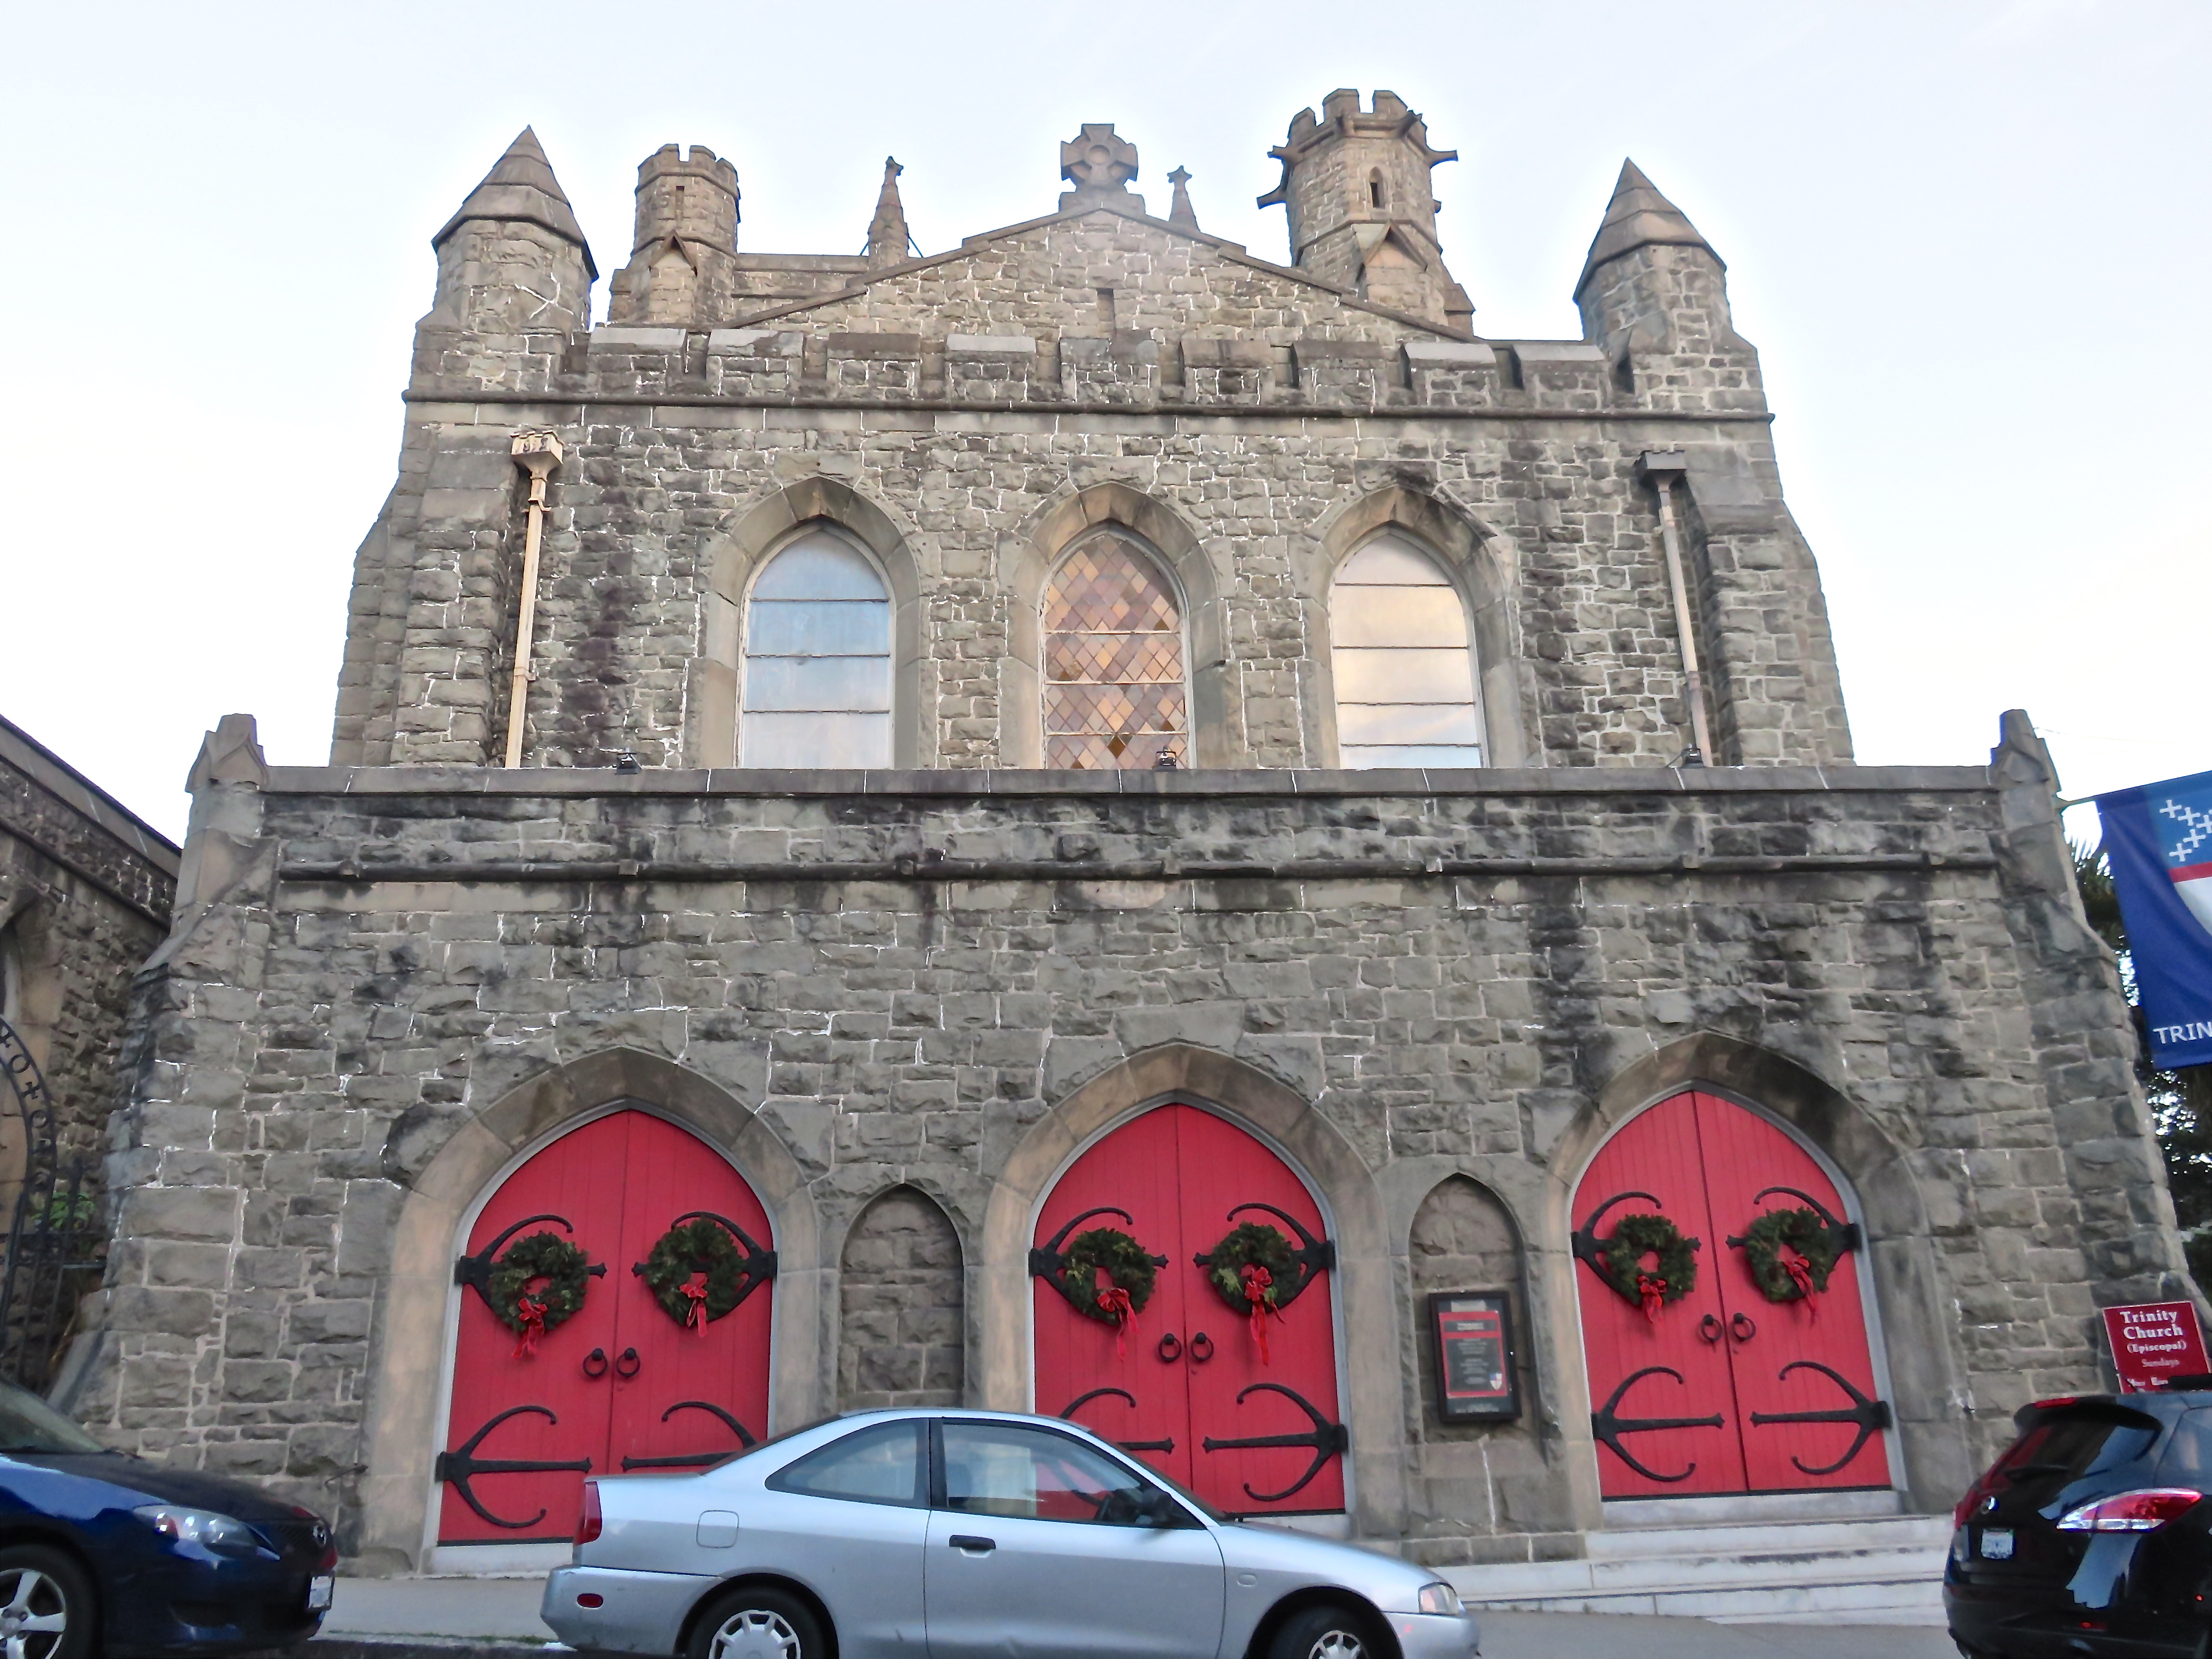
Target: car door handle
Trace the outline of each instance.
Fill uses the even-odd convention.
[[[990,1553],[995,1549],[995,1540],[990,1538],[967,1534],[952,1534],[949,1540],[951,1547],[959,1550],[980,1553]]]

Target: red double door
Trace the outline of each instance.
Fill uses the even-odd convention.
[[[1664,1101],[1632,1120],[1602,1147],[1579,1183],[1573,1208],[1578,1256],[1576,1270],[1602,1495],[1613,1498],[1879,1487],[1891,1484],[1886,1437],[1891,1414],[1875,1382],[1853,1232],[1823,1291],[1808,1300],[1771,1301],[1759,1288],[1741,1241],[1764,1212],[1813,1208],[1847,1228],[1844,1200],[1812,1156],[1778,1127],[1754,1112],[1711,1095],[1689,1091]],[[1651,1316],[1607,1282],[1589,1256],[1626,1215],[1659,1213],[1699,1243],[1692,1291]]]
[[[569,1539],[577,1523],[584,1474],[699,1467],[766,1435],[773,1283],[762,1282],[726,1316],[687,1328],[667,1312],[635,1268],[674,1224],[702,1215],[741,1231],[764,1253],[771,1236],[766,1214],[749,1186],[721,1157],[689,1133],[647,1112],[624,1110],[595,1120],[552,1142],[508,1176],[489,1201],[469,1234],[467,1254],[485,1266],[520,1242],[547,1231],[578,1244],[602,1272],[589,1275],[582,1310],[539,1338],[530,1352],[473,1285],[465,1260],[447,1433],[436,1472],[442,1485],[440,1542],[472,1544]]]
[[[1083,1153],[1054,1188],[1039,1218],[1033,1255],[1036,1410],[1073,1419],[1130,1450],[1226,1511],[1239,1515],[1333,1512],[1343,1510],[1345,1433],[1339,1413],[1334,1308],[1334,1249],[1319,1209],[1300,1178],[1263,1143],[1218,1117],[1188,1105],[1164,1105],[1133,1120]],[[1159,1261],[1154,1293],[1127,1330],[1079,1312],[1042,1271],[1069,1239],[1101,1226],[1127,1233]],[[1265,1358],[1244,1312],[1222,1297],[1196,1261],[1243,1222],[1273,1225],[1315,1266],[1301,1289],[1265,1328]]]

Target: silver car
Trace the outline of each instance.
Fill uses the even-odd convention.
[[[574,1563],[549,1575],[543,1619],[572,1648],[700,1659],[1468,1659],[1478,1651],[1476,1626],[1452,1589],[1423,1570],[1378,1553],[1286,1530],[1229,1521],[1082,1429],[1056,1419],[977,1412],[901,1410],[853,1414],[792,1433],[702,1472],[588,1480]]]

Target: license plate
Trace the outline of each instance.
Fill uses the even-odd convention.
[[[311,1613],[325,1613],[331,1607],[334,1589],[334,1577],[325,1575],[311,1577],[307,1590],[307,1610]]]
[[[1985,1528],[1981,1532],[1980,1552],[1983,1559],[1991,1560],[2006,1560],[2013,1558],[2014,1552],[2014,1534],[2010,1528]]]

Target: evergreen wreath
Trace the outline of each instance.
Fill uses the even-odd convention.
[[[1142,1310],[1152,1296],[1158,1279],[1154,1259],[1130,1234],[1112,1227],[1099,1227],[1079,1234],[1065,1247],[1059,1272],[1059,1287],[1071,1304],[1088,1317],[1118,1327],[1125,1322],[1109,1293],[1097,1288],[1096,1274],[1103,1270],[1112,1288],[1125,1293],[1131,1314]]]
[[[738,1306],[750,1286],[747,1256],[727,1230],[713,1219],[702,1217],[672,1227],[658,1239],[638,1271],[665,1311],[680,1325],[703,1332],[706,1323],[724,1317]]]
[[[1622,1297],[1642,1307],[1648,1319],[1656,1320],[1660,1305],[1679,1302],[1694,1288],[1697,1279],[1696,1251],[1701,1248],[1701,1240],[1685,1237],[1670,1219],[1653,1212],[1635,1212],[1620,1216],[1602,1249],[1605,1278]],[[1647,1274],[1641,1263],[1647,1254],[1656,1256],[1655,1268]]]
[[[495,1315],[509,1328],[533,1346],[538,1334],[550,1332],[580,1310],[586,1299],[591,1263],[585,1250],[551,1231],[542,1231],[514,1242],[499,1258],[487,1279],[487,1299]],[[543,1290],[532,1293],[528,1288],[538,1279],[547,1281]],[[537,1317],[524,1310],[526,1297]]]
[[[1843,1252],[1837,1233],[1817,1210],[1803,1206],[1764,1212],[1747,1229],[1742,1242],[1747,1267],[1759,1288],[1770,1302],[1781,1304],[1809,1299],[1812,1293],[1826,1291],[1831,1275]],[[1779,1251],[1785,1244],[1802,1259],[1802,1279],[1784,1262]]]
[[[1267,1310],[1273,1311],[1285,1294],[1295,1287],[1290,1281],[1299,1266],[1293,1246],[1281,1231],[1268,1223],[1245,1223],[1236,1227],[1207,1252],[1207,1279],[1221,1299],[1239,1314],[1252,1310],[1243,1270],[1248,1265],[1265,1270],[1270,1279],[1261,1299]]]

